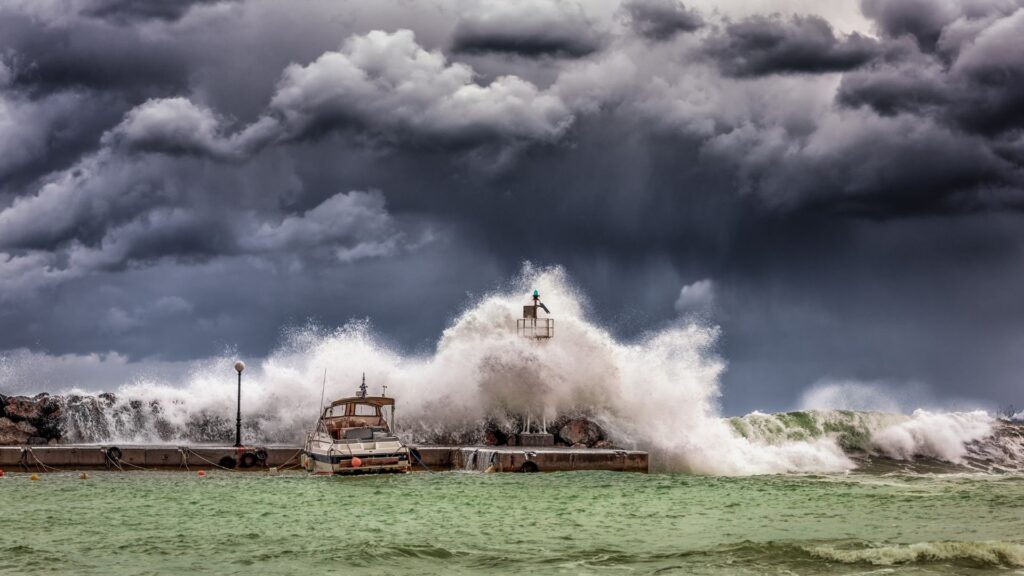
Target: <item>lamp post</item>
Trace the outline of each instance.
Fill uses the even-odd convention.
[[[241,411],[240,406],[241,384],[241,379],[242,373],[245,368],[245,363],[239,360],[233,365],[238,375],[238,397],[237,406],[236,429],[236,438],[235,447],[242,447],[241,438]]]

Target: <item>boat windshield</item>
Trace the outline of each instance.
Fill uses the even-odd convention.
[[[378,407],[373,405],[363,404],[354,404],[354,415],[359,416],[374,416],[378,414]]]

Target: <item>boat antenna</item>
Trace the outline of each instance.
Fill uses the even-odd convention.
[[[382,397],[386,397],[386,391],[387,387],[386,382],[382,385]]]
[[[326,380],[327,369],[325,367],[324,374],[322,384],[320,407],[318,414],[317,425],[317,430],[318,430],[323,421],[323,408],[325,392]]]
[[[325,392],[326,380],[327,369],[325,368],[323,377],[321,397],[319,415],[320,413],[322,417]]]
[[[359,388],[359,397],[366,398],[367,393],[367,389],[365,375],[365,371],[362,376],[362,382]]]

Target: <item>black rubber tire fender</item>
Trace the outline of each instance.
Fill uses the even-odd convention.
[[[256,464],[258,460],[257,455],[251,452],[247,452],[242,454],[240,458],[240,466],[243,468],[251,468]]]
[[[525,473],[535,473],[540,472],[539,466],[535,462],[527,460],[520,467],[520,472]]]
[[[106,448],[105,453],[106,456],[110,461],[115,462],[119,461],[123,457],[123,453],[121,449],[115,446]]]
[[[235,469],[237,462],[235,458],[229,455],[224,455],[219,461],[219,466],[224,468]]]
[[[257,448],[254,453],[256,458],[261,462],[266,462],[268,458],[268,452],[263,448]]]

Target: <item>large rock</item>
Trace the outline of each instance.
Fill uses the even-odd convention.
[[[62,439],[63,431],[63,399],[43,393],[33,397],[19,396],[2,397],[2,419],[6,421],[0,427],[0,445],[23,444],[27,443],[44,444]]]
[[[44,408],[43,403],[38,401],[34,398],[30,398],[23,396],[11,396],[6,399],[4,412],[6,417],[14,421],[33,420],[41,418],[44,414]]]
[[[580,445],[580,444],[591,447],[605,438],[604,432],[600,426],[591,420],[584,418],[572,418],[565,423],[558,431],[558,436],[561,441],[570,446]]]
[[[34,437],[38,432],[36,428],[26,421],[14,422],[10,419],[5,417],[0,417],[0,445],[11,445],[24,444],[28,442],[30,438]]]

